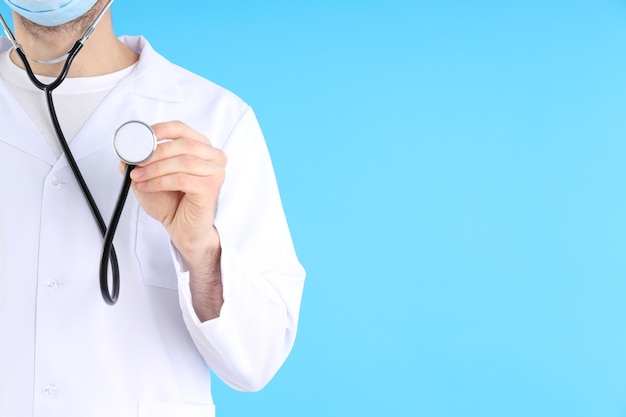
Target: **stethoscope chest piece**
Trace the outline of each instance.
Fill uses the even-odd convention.
[[[151,127],[144,123],[139,121],[129,121],[120,126],[114,135],[113,144],[115,151],[121,160],[130,165],[136,165],[147,161],[152,155],[156,149],[157,145],[157,140],[154,132]]]

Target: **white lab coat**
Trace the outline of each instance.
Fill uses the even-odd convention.
[[[224,304],[219,318],[201,324],[191,308],[188,275],[182,270],[163,226],[145,214],[130,194],[115,240],[121,273],[120,298],[115,306],[107,306],[101,298],[97,279],[102,239],[65,158],[56,159],[41,135],[1,82],[0,85],[0,416],[93,417],[103,416],[130,417],[209,417],[213,415],[209,368],[230,386],[240,390],[259,390],[270,380],[288,355],[295,338],[304,273],[295,255],[266,146],[252,110],[233,94],[172,64],[154,52],[144,38],[122,38],[125,43],[142,54],[135,71],[111,91],[72,142],[72,150],[107,223],[119,191],[121,176],[111,142],[115,129],[130,119],[150,123],[180,119],[210,138],[213,145],[226,151],[228,163],[215,223],[221,237]],[[11,47],[2,37],[0,51]]]

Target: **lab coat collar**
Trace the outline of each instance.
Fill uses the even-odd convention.
[[[51,165],[53,165],[57,159],[53,152],[29,117],[13,97],[3,82],[0,81],[0,105],[3,109],[0,118],[2,121],[0,125],[5,126],[9,120],[16,124],[12,129],[0,128],[0,141],[23,151],[30,155]],[[12,44],[6,37],[0,37],[0,54],[12,48]],[[24,138],[32,138],[27,140]]]
[[[110,146],[109,142],[102,142],[101,137],[112,137],[113,132],[102,132],[102,125],[113,129],[133,117],[140,118],[139,109],[144,106],[135,100],[152,100],[168,102],[182,102],[182,93],[179,84],[175,82],[176,76],[176,68],[163,57],[154,51],[146,39],[142,37],[120,37],[120,40],[141,55],[134,71],[116,87],[94,112],[83,127],[78,133],[71,145],[74,157],[78,160],[103,146]],[[6,142],[57,168],[62,168],[68,164],[65,158],[56,159],[48,146],[43,146],[43,137],[41,143],[31,140],[23,140],[23,137],[36,137],[41,134],[32,124],[23,124],[20,128],[29,131],[24,135],[11,135],[7,137],[0,136],[0,141]],[[11,43],[6,37],[0,37],[0,53],[13,47]],[[14,116],[4,115],[4,119],[11,116],[13,121],[25,117],[17,112]],[[119,109],[120,103],[126,103],[124,112],[114,111],[115,108]]]
[[[136,36],[124,36],[120,38],[123,43],[141,55],[134,73],[134,93],[140,96],[161,101],[172,102],[182,102],[182,94],[179,84],[172,82],[176,77],[172,64],[166,59],[155,51],[149,43],[144,37]]]
[[[155,52],[144,37],[123,37],[119,39],[132,49],[139,53],[140,57],[133,72],[126,78],[121,81],[101,103],[75,137],[71,145],[74,157],[78,160],[89,155],[103,146],[112,146],[110,141],[102,138],[113,138],[115,130],[124,123],[130,120],[139,120],[149,123],[154,123],[153,115],[150,109],[154,109],[159,103],[166,102],[178,103],[183,101],[183,95],[177,79],[176,67],[159,54]],[[62,158],[56,166],[60,168],[65,165],[65,158]]]
[[[123,36],[119,38],[122,42],[140,55],[134,74],[134,93],[144,97],[162,101],[173,102],[178,102],[182,101],[182,93],[178,84],[171,82],[176,77],[170,62],[162,56],[156,52],[145,38],[140,36]],[[0,53],[12,48],[11,42],[5,37],[0,37]]]

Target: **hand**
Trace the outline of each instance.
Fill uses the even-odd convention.
[[[138,165],[131,173],[132,187],[139,203],[147,213],[165,226],[173,243],[179,251],[190,270],[209,267],[212,251],[219,250],[219,237],[213,225],[216,212],[218,196],[225,177],[226,156],[224,152],[212,146],[209,139],[178,120],[152,125],[158,141],[168,140],[159,144],[153,156],[146,162]]]

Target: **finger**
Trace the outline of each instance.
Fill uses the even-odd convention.
[[[144,166],[154,162],[183,155],[192,155],[200,159],[211,160],[225,161],[225,157],[224,152],[213,147],[208,143],[201,142],[188,138],[181,138],[177,140],[159,143],[154,153],[150,159],[144,163],[139,165]]]
[[[140,191],[145,192],[166,192],[170,191],[181,192],[187,195],[203,196],[207,199],[212,199],[215,193],[207,192],[211,190],[218,191],[223,181],[223,176],[198,176],[182,173],[176,173],[168,175],[161,176],[145,181],[134,183],[135,187]]]
[[[141,166],[135,168],[131,174],[131,178],[136,182],[147,181],[160,177],[179,173],[197,176],[223,175],[226,164],[216,159],[206,159],[200,158],[194,155],[186,154],[160,160]]]
[[[210,140],[205,136],[201,134],[184,123],[180,121],[169,121],[155,124],[151,126],[156,136],[157,140],[176,140],[184,138],[188,138],[200,142],[210,144]]]

